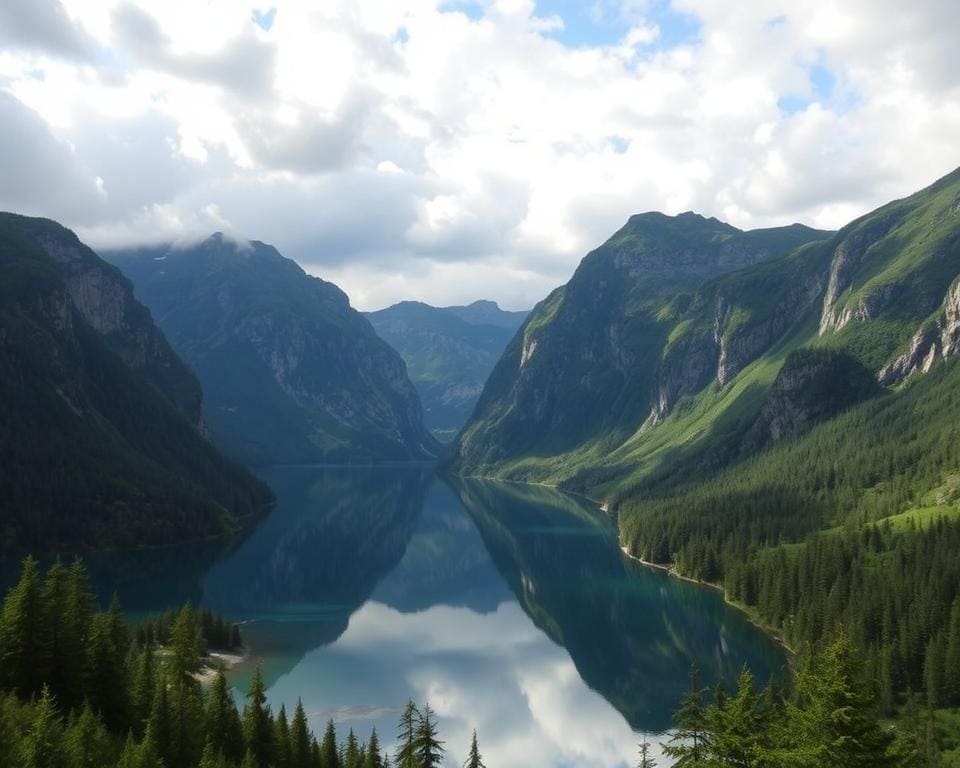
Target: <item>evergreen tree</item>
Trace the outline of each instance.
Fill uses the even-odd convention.
[[[291,748],[291,768],[310,768],[311,752],[311,743],[308,725],[302,701],[298,700],[291,726],[290,740]]]
[[[474,730],[472,736],[471,744],[467,759],[464,765],[464,768],[486,768],[479,750],[476,730]],[[644,766],[644,768],[652,768],[649,766]]]
[[[769,756],[775,764],[797,768],[882,768],[894,764],[888,752],[893,739],[892,733],[881,724],[877,699],[865,677],[861,658],[847,638],[843,635],[821,651],[810,654],[809,661],[797,672],[794,697],[788,703],[786,720],[776,737]]]
[[[146,726],[146,721],[149,717],[157,684],[154,662],[154,650],[150,647],[144,647],[136,656],[131,693],[132,726],[135,734],[142,735]]]
[[[367,744],[364,757],[363,768],[383,768],[383,758],[379,742],[379,738],[375,726],[372,730],[370,738]]]
[[[340,768],[340,760],[337,748],[337,738],[334,724],[331,718],[327,723],[321,747],[320,746],[321,765],[325,768]]]
[[[349,731],[345,746],[343,758],[343,768],[362,768],[360,757],[360,748],[356,737],[352,728]]]
[[[40,693],[48,676],[50,658],[49,637],[46,624],[47,614],[43,604],[41,583],[38,563],[29,557],[23,561],[20,578],[16,586],[7,593],[0,616],[0,674],[3,686],[16,691],[21,697],[29,697]]]
[[[421,719],[420,713],[412,700],[408,700],[401,716],[398,728],[398,744],[395,762],[398,768],[418,768],[418,757],[416,740]]]
[[[171,643],[173,654],[172,662],[174,673],[178,678],[188,677],[199,671],[203,649],[203,640],[195,612],[189,602],[178,613],[171,629]]]
[[[273,764],[274,768],[290,768],[291,762],[290,730],[285,705],[282,704],[275,723],[274,754],[274,760]]]
[[[63,727],[52,694],[45,686],[32,714],[32,721],[21,745],[19,768],[63,768],[65,764],[65,748]]]
[[[167,765],[161,757],[161,750],[162,746],[157,735],[153,730],[151,722],[148,722],[144,737],[137,750],[137,755],[136,762],[137,768],[166,768]]]
[[[128,733],[127,737],[121,752],[116,768],[138,768],[138,748],[132,733]]]
[[[154,743],[154,749],[164,765],[172,768],[176,753],[174,742],[174,731],[173,716],[169,699],[168,683],[165,674],[159,674],[157,680],[151,711],[144,730],[144,742],[148,732]]]
[[[644,733],[639,748],[640,759],[637,765],[637,768],[656,768],[656,762],[650,754],[651,745],[647,738],[646,732]]]
[[[699,670],[694,663],[690,672],[690,689],[681,701],[679,708],[674,714],[675,729],[668,744],[663,749],[665,754],[675,759],[674,765],[678,768],[700,768],[705,765],[709,745],[705,710],[703,706],[704,691],[698,685]]]
[[[243,755],[243,732],[238,711],[231,695],[226,678],[222,671],[218,671],[206,694],[204,717],[206,736],[212,747],[215,754],[222,754],[232,761],[239,762]]]
[[[754,677],[748,669],[744,667],[739,676],[737,694],[731,698],[726,698],[720,689],[714,703],[706,710],[707,731],[710,735],[708,742],[708,754],[715,763],[733,768],[751,768],[760,764],[764,745],[763,740],[767,726],[761,714],[759,698],[754,689]]]
[[[101,768],[114,752],[111,738],[100,720],[94,713],[88,704],[84,704],[79,716],[70,721],[65,734],[65,749],[68,765],[72,768]]]
[[[424,707],[416,732],[414,743],[417,759],[421,768],[434,768],[441,765],[444,751],[443,742],[438,739],[438,728],[434,712],[427,703]]]
[[[269,707],[266,703],[265,687],[259,665],[254,673],[243,714],[242,723],[245,743],[253,758],[258,768],[267,768],[271,765],[274,753],[274,729]]]

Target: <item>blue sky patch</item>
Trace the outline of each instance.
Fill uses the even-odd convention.
[[[253,9],[251,16],[251,20],[265,31],[269,31],[272,27],[274,22],[277,10],[276,7],[272,7],[267,11],[262,11],[258,9]]]
[[[639,23],[647,25],[655,24],[660,29],[660,36],[653,44],[653,48],[664,49],[691,42],[698,38],[700,30],[699,22],[695,17],[674,11],[667,0],[653,2],[641,18],[628,18],[616,8],[619,3],[589,2],[582,0],[537,0],[535,13],[545,18],[556,14],[564,20],[564,29],[551,33],[552,37],[570,47],[610,45],[618,43],[627,33],[631,27]]]

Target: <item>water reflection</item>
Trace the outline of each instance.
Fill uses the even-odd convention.
[[[242,691],[256,663],[263,666],[272,706],[292,708],[301,696],[316,731],[331,717],[365,737],[375,724],[387,746],[394,740],[397,715],[408,697],[436,708],[452,766],[463,763],[473,727],[478,729],[487,764],[501,768],[609,767],[635,765],[637,731],[661,732],[686,684],[689,663],[696,659],[707,681],[732,678],[748,662],[761,680],[783,663],[779,650],[711,592],[632,564],[619,553],[614,529],[607,517],[585,502],[544,489],[470,480],[449,485],[424,468],[281,468],[264,475],[278,497],[277,508],[249,534],[237,540],[157,552],[103,556],[90,561],[98,588],[105,595],[116,589],[130,611],[159,610],[190,598],[242,622],[254,654],[231,674]]]

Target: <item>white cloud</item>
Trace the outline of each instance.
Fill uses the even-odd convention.
[[[316,273],[335,280],[365,309],[407,297],[449,302],[489,296],[511,307],[530,306],[570,274],[580,258],[638,210],[697,210],[747,227],[800,221],[828,227],[921,187],[960,164],[960,57],[956,44],[960,5],[950,0],[905,4],[892,0],[851,0],[842,4],[805,0],[747,0],[733,6],[706,0],[671,0],[670,10],[700,25],[694,40],[673,43],[661,1],[603,0],[593,6],[600,23],[621,25],[620,41],[607,46],[565,46],[552,35],[569,21],[538,12],[532,0],[490,0],[477,20],[441,0],[278,0],[269,31],[251,21],[252,8],[229,0],[14,1],[0,10],[0,87],[6,94],[0,106],[17,118],[0,124],[0,137],[13,164],[0,185],[3,206],[59,218],[96,244],[195,234],[214,223],[275,245]],[[814,82],[814,67],[830,72],[832,88]]]

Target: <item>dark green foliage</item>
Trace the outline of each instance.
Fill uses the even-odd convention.
[[[216,614],[209,609],[205,608],[195,614],[194,621],[199,622],[200,642],[199,650],[201,654],[211,651],[234,652],[242,650],[243,644],[239,626]],[[178,619],[179,614],[171,609],[161,614],[138,623],[135,629],[136,643],[142,647],[171,644],[175,625]]]
[[[398,725],[398,745],[395,760],[397,768],[417,768],[419,759],[417,751],[417,737],[418,729],[421,719],[421,715],[413,701],[408,701],[405,706]]]
[[[467,759],[463,768],[486,768],[479,750],[476,730],[474,730],[472,737],[471,744]],[[641,768],[653,768],[653,765],[647,762]]]
[[[438,738],[438,727],[436,721],[435,714],[428,704],[425,705],[415,732],[414,746],[420,768],[436,768],[441,765],[444,752],[443,742]]]
[[[0,548],[2,553],[152,545],[199,538],[234,530],[271,500],[269,490],[242,469],[224,460],[200,432],[200,391],[196,379],[172,351],[120,273],[80,243],[73,234],[53,222],[1,214],[0,219],[0,329]],[[91,301],[85,286],[96,283],[104,305]],[[78,305],[73,295],[89,297]]]
[[[707,720],[703,702],[704,692],[698,683],[698,671],[695,666],[691,669],[690,678],[691,688],[681,701],[678,709],[674,714],[675,728],[671,735],[670,741],[664,748],[664,752],[675,760],[674,765],[678,768],[701,768],[705,763],[710,745],[710,735],[707,725]]]
[[[242,719],[244,742],[256,765],[264,768],[270,766],[275,753],[276,744],[273,729],[273,721],[269,706],[266,702],[265,688],[260,668],[257,667],[250,685]]]
[[[865,673],[859,651],[842,635],[837,640],[806,655],[797,674],[794,691],[785,697],[771,688],[759,695],[754,689],[752,676],[745,670],[741,676],[736,694],[729,698],[720,687],[705,710],[695,687],[678,709],[678,730],[684,732],[685,742],[666,747],[667,754],[678,759],[674,765],[701,768],[906,768],[936,765],[919,754],[914,723],[906,719],[897,732],[881,721],[878,698]]]

